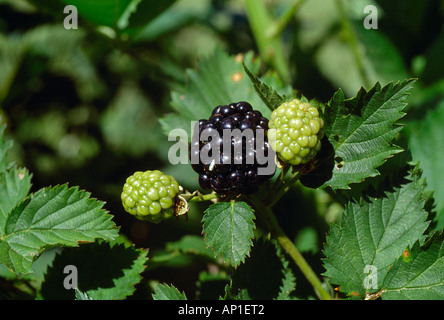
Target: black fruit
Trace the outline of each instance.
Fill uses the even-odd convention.
[[[259,185],[271,178],[274,174],[275,169],[274,158],[268,158],[269,154],[274,154],[267,140],[267,133],[269,120],[262,116],[261,112],[254,110],[248,102],[239,102],[226,105],[217,106],[208,120],[200,119],[194,132],[193,139],[190,145],[192,167],[199,175],[199,183],[202,188],[216,191],[221,194],[248,194],[256,191]],[[272,166],[272,172],[259,172],[258,168],[264,168]],[[200,155],[208,155],[205,160]],[[229,147],[224,145],[229,142]],[[258,134],[261,129],[261,135]]]

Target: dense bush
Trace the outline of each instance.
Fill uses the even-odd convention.
[[[444,2],[439,0],[422,1],[332,0],[157,1],[145,0],[0,0],[0,297],[7,299],[312,299],[440,299],[444,297],[444,260],[443,256],[444,194],[440,185],[444,177],[444,73]],[[276,157],[277,172],[253,193],[225,195],[202,187],[186,153],[179,164],[170,160],[189,148],[194,122],[210,118],[215,107],[245,101],[269,120],[278,106],[295,99],[314,106],[323,120],[316,123],[314,150],[302,163],[285,163],[286,156]],[[128,176],[154,169],[176,178],[182,190],[167,197],[157,176],[153,199],[165,196],[162,207],[149,209],[157,213],[171,205],[176,214],[157,224],[126,212],[121,196]],[[142,207],[149,200],[137,183],[137,200]],[[274,122],[274,127],[285,130],[286,124]],[[297,138],[288,134],[286,146]],[[281,121],[297,117],[290,113]],[[135,211],[133,200],[127,201]]]

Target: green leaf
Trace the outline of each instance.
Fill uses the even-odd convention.
[[[230,56],[221,49],[217,49],[208,57],[201,60],[195,70],[187,70],[188,86],[181,92],[176,91],[172,92],[172,106],[176,113],[163,117],[160,121],[163,131],[167,134],[174,129],[183,129],[187,132],[189,140],[191,140],[191,127],[192,121],[197,121],[204,118],[209,118],[213,109],[219,105],[226,105],[234,102],[245,101],[249,102],[255,110],[260,111],[266,117],[271,116],[271,111],[257,94],[250,80],[245,74],[242,64],[242,60],[238,57]],[[253,72],[257,72],[258,67],[258,63],[252,63],[253,57],[252,53],[248,53],[243,58],[245,62],[249,65]]]
[[[193,235],[185,235],[179,240],[175,242],[168,242],[166,245],[166,249],[170,251],[178,251],[184,253],[189,253],[204,256],[213,259],[214,257],[214,253],[212,249],[207,247],[205,241],[201,236]]]
[[[13,168],[12,170],[4,171],[0,174],[0,200],[1,198],[0,207],[0,237],[5,236],[6,222],[11,211],[23,201],[27,196],[31,187],[31,176],[26,169]]]
[[[444,252],[443,233],[436,234],[422,246],[417,241],[410,250],[407,249],[400,258],[396,261],[384,280],[382,288],[382,298],[389,300],[444,300]]]
[[[211,205],[205,212],[203,219],[203,231],[207,245],[212,247],[216,255],[220,254],[233,266],[237,266],[244,261],[245,256],[249,255],[250,249],[252,245],[253,232],[255,225],[253,221],[255,217],[253,209],[244,202],[238,202],[233,201],[229,202],[222,202]]]
[[[405,64],[401,53],[387,34],[385,28],[367,30],[362,23],[368,15],[364,13],[364,8],[370,4],[375,5],[380,15],[382,10],[379,4],[374,1],[341,0],[345,9],[344,15],[338,14],[343,10],[338,10],[338,0],[315,0],[303,5],[298,13],[302,24],[311,25],[301,36],[301,46],[306,50],[307,44],[314,52],[314,57],[319,71],[336,87],[342,88],[347,96],[353,95],[364,84],[379,81],[383,86],[391,81],[401,81],[410,75]],[[350,28],[344,26],[344,22],[348,20]],[[336,24],[342,24],[341,28],[337,28]]]
[[[75,296],[76,300],[95,300],[92,298],[87,294],[77,289],[75,289]]]
[[[437,222],[434,230],[441,230],[444,226],[444,188],[441,186],[444,179],[444,163],[442,160],[444,157],[444,126],[442,125],[444,121],[444,100],[437,107],[437,109],[429,111],[424,119],[410,123],[406,127],[409,138],[409,145],[412,155],[413,161],[419,161],[423,174],[427,181],[427,189],[434,192],[434,198],[436,202],[436,210],[437,214],[433,221]]]
[[[89,56],[90,53],[86,47],[86,38],[87,32],[81,28],[73,32],[69,32],[58,24],[40,24],[19,34],[12,35],[8,37],[0,36],[0,73],[0,101],[9,96],[20,95],[21,84],[18,76],[37,77],[46,71],[59,75],[70,77],[75,84],[80,98],[85,102],[90,101],[105,92],[105,86]],[[55,9],[57,22],[63,20],[64,16],[62,7]],[[30,68],[26,65],[27,57],[34,57],[34,68]],[[43,0],[38,0],[37,6],[42,10],[47,4],[42,4]],[[60,5],[59,1],[48,0],[51,4]]]
[[[59,254],[55,258],[51,267],[48,268],[42,285],[41,294],[43,298],[49,300],[73,299],[77,296],[75,290],[65,288],[64,283],[69,274],[64,270],[66,266],[74,266],[77,270],[77,288],[91,298],[95,300],[117,300],[124,299],[134,293],[135,287],[142,279],[141,274],[145,269],[145,265],[147,258],[148,250],[142,249],[137,249],[133,246],[111,242],[100,241],[95,243],[81,246],[77,248],[66,248]]]
[[[136,157],[142,155],[156,147],[159,139],[164,138],[158,125],[156,115],[150,102],[143,92],[135,83],[122,85],[118,90],[117,94],[103,114],[100,120],[100,126],[106,143],[116,152],[125,152]],[[124,104],[125,108],[120,107]]]
[[[91,22],[98,25],[102,25],[110,27],[117,27],[118,22],[122,17],[125,18],[129,14],[126,10],[132,11],[134,8],[141,0],[61,0],[68,5],[74,5],[77,9],[79,14]]]
[[[342,203],[346,203],[353,200],[358,202],[362,198],[368,199],[373,197],[378,198],[384,195],[384,192],[392,190],[392,185],[399,185],[405,182],[405,178],[409,171],[415,168],[412,164],[411,154],[409,150],[407,150],[397,154],[390,158],[377,169],[380,175],[368,178],[360,183],[350,184],[350,189],[345,189],[335,193],[335,198]],[[395,139],[395,144],[407,149],[406,139],[404,135],[399,135],[403,141]],[[340,196],[344,199],[339,200]]]
[[[118,236],[118,230],[107,211],[101,209],[105,203],[89,198],[90,194],[75,187],[70,188],[66,185],[44,188],[33,194],[13,210],[8,216],[2,227],[4,233],[0,237],[0,261],[16,273],[31,273],[33,260],[46,248],[58,246],[76,246],[83,242],[92,242],[97,238],[110,240]]]
[[[129,18],[127,23],[122,24],[122,27],[135,27],[142,26],[146,25],[176,2],[176,0],[165,0],[161,1],[153,0],[139,0],[137,5],[137,9],[133,11]]]
[[[315,228],[311,226],[307,227],[306,227],[299,231],[295,240],[295,244],[298,250],[302,253],[311,252],[312,254],[316,254],[320,250],[318,242],[319,242],[319,236]]]
[[[233,299],[256,299],[260,300],[281,299],[288,299],[290,294],[296,288],[295,277],[288,265],[288,262],[283,255],[279,246],[273,241],[261,238],[254,243],[250,258],[233,272],[231,285],[228,289],[226,298]]]
[[[7,156],[7,152],[12,148],[13,142],[10,140],[5,140],[4,137],[4,132],[6,128],[6,125],[2,124],[1,126],[0,124],[0,172],[2,172],[8,168],[8,164],[9,162]]]
[[[153,300],[187,300],[185,293],[181,292],[175,287],[173,285],[169,286],[166,284],[158,284],[155,288],[155,292],[152,294]]]
[[[263,102],[267,105],[270,110],[273,110],[279,107],[286,99],[280,96],[275,90],[264,83],[255,75],[250,71],[243,61],[243,67],[246,73],[249,77],[252,82],[255,89],[258,94],[261,98]]]
[[[229,284],[230,277],[231,276],[224,271],[218,270],[217,272],[211,271],[212,272],[204,271],[200,272],[198,280],[196,283],[197,290],[196,293],[196,298],[200,300],[219,300],[224,294],[226,286]]]
[[[402,56],[392,41],[385,35],[381,32],[376,30],[368,30],[364,28],[361,20],[353,25],[354,29],[359,40],[365,48],[363,55],[364,55],[364,62],[366,70],[371,82],[379,81],[384,84],[394,81],[401,81],[409,76],[404,60]]]
[[[120,269],[120,276],[123,270],[123,275],[113,280],[114,286],[110,288],[103,288],[99,287],[95,289],[87,291],[87,294],[96,300],[116,300],[123,299],[133,294],[135,290],[135,285],[139,283],[142,279],[141,273],[145,270],[147,258],[148,250],[140,249],[136,249],[133,247],[127,247],[124,252],[116,252],[115,259],[121,260],[123,256],[127,259],[131,251],[134,259],[130,268]],[[133,254],[138,253],[137,257]]]
[[[212,9],[211,3],[204,1],[177,1],[174,5],[169,8],[159,15],[143,28],[139,28],[133,38],[132,37],[133,42],[151,42],[161,37],[166,34],[170,34],[180,30],[192,21],[197,21],[206,19]],[[169,0],[167,1],[157,1],[156,4],[161,6],[165,2],[170,2]],[[139,9],[138,12],[142,12]]]
[[[400,187],[395,187],[393,192],[387,192],[385,197],[379,198],[371,202],[363,201],[359,204],[352,202],[348,204],[342,217],[341,225],[332,225],[324,250],[324,266],[326,270],[325,275],[333,284],[340,285],[340,291],[348,294],[363,296],[368,293],[379,290],[391,265],[401,254],[407,246],[411,245],[420,238],[428,226],[427,214],[424,208],[425,201],[422,196],[423,186],[418,181],[413,181]],[[371,266],[377,270],[378,289],[371,287],[367,289],[364,281],[369,274],[365,271],[367,266]]]
[[[14,37],[7,37],[0,33],[0,103],[7,97],[15,79],[18,72],[20,68],[24,54],[24,46],[21,41],[17,39],[17,35]],[[0,160],[4,159],[3,158],[3,153],[4,141],[0,141]],[[3,132],[5,127],[3,124],[0,128],[0,131]],[[3,161],[0,161],[0,168],[2,167]]]
[[[444,71],[444,66],[441,62],[440,56],[440,52],[443,52],[444,48],[444,32],[442,29],[441,32],[434,42],[425,52],[424,56],[422,56],[426,62],[424,68],[420,73],[420,77],[422,82],[429,84],[439,81],[443,79]]]
[[[379,175],[377,168],[383,164],[388,158],[403,150],[391,143],[402,127],[395,123],[404,115],[403,110],[406,105],[404,101],[415,80],[407,80],[401,83],[390,84],[382,88],[378,83],[368,92],[363,89],[352,99],[345,99],[342,90],[337,91],[325,109],[325,122],[324,131],[334,150],[334,165],[332,176],[326,181],[322,187],[330,187],[334,189],[348,189],[350,183],[358,183],[369,177],[373,177]]]

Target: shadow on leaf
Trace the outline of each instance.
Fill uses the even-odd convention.
[[[333,146],[330,142],[325,135],[321,141],[322,145],[321,149],[318,153],[313,160],[314,168],[306,174],[300,177],[300,181],[304,186],[315,189],[321,186],[332,178],[334,165],[335,165],[335,152]]]
[[[123,270],[131,267],[138,256],[136,251],[126,249],[124,245],[115,245],[111,247],[109,243],[101,242],[100,243],[88,244],[75,248],[66,248],[60,254],[55,257],[52,267],[48,267],[41,291],[42,298],[49,300],[71,300],[75,299],[75,290],[65,288],[64,283],[72,284],[69,277],[75,275],[71,272],[64,272],[65,267],[70,265],[76,267],[78,279],[78,288],[83,292],[94,289],[101,288],[111,288],[115,286],[113,280],[124,276]]]

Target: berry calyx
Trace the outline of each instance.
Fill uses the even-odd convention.
[[[213,110],[209,119],[203,119],[199,121],[190,145],[191,153],[191,163],[193,168],[199,175],[199,183],[202,188],[208,190],[213,190],[222,195],[229,195],[249,194],[255,192],[259,185],[271,178],[275,173],[274,153],[267,141],[268,120],[248,103],[241,102],[218,106]],[[209,157],[208,162],[202,161],[202,154]],[[273,156],[269,160],[269,154]]]
[[[165,174],[158,170],[149,170],[144,172],[138,171],[126,179],[121,196],[122,205],[126,211],[141,220],[158,223],[173,216],[175,212],[176,197],[181,189],[174,177]]]
[[[323,126],[323,119],[320,117],[318,109],[309,103],[296,99],[284,103],[273,111],[269,123],[268,139],[271,146],[278,156],[281,161],[294,165],[305,164],[311,160],[321,148],[321,140],[324,134],[322,130]]]

